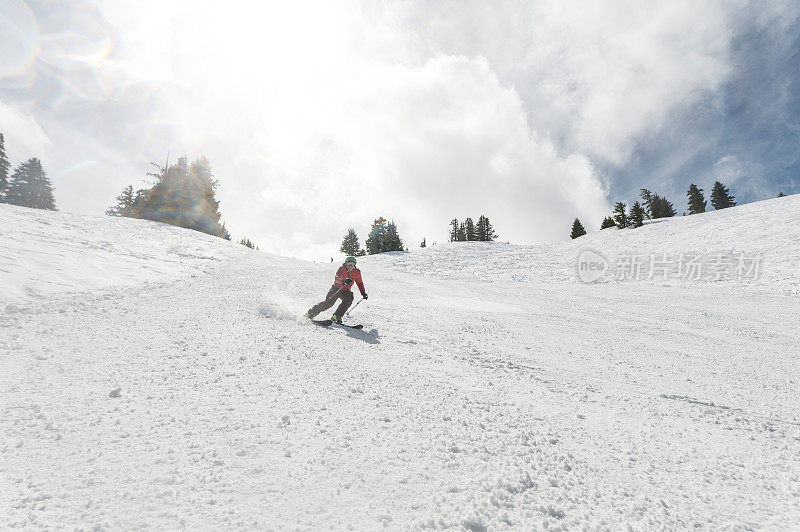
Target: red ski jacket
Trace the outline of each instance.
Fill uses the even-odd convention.
[[[347,286],[343,284],[344,279],[352,279],[355,284],[359,287],[361,293],[365,293],[365,289],[363,283],[360,270],[356,267],[352,271],[348,271],[345,266],[342,266],[337,270],[333,287],[345,291],[350,291],[352,288],[352,284]]]

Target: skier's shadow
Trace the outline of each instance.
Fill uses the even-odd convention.
[[[369,331],[360,330],[356,329],[349,329],[349,327],[346,331],[347,336],[356,339],[361,340],[369,344],[380,344],[378,332],[377,330],[373,328]]]

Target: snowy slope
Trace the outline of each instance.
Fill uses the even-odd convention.
[[[152,281],[163,281],[204,271],[243,255],[242,247],[205,234],[148,221],[77,215],[55,212],[44,212],[0,203],[0,301],[9,304],[29,302],[64,293],[126,285],[130,286]]]
[[[325,294],[334,268],[259,253],[195,233],[144,222],[31,211],[0,205],[2,298],[0,323],[0,526],[44,528],[317,528],[607,529],[759,528],[792,530],[800,527],[800,394],[798,271],[798,198],[792,197],[664,222],[631,231],[603,232],[553,246],[447,244],[408,253],[364,258],[359,262],[370,297],[351,316],[365,325],[364,331],[317,328],[296,317]],[[575,256],[586,246],[610,256],[633,250],[643,253],[737,250],[765,256],[759,279],[743,281],[615,281],[587,284],[576,282]],[[83,256],[92,257],[90,273],[80,271]]]
[[[800,216],[800,195],[794,195],[701,214],[649,221],[644,228],[596,231],[572,241],[568,240],[553,244],[529,246],[510,245],[501,243],[441,243],[413,253],[379,257],[377,263],[412,273],[444,279],[475,280],[488,273],[487,264],[491,263],[491,279],[505,282],[550,283],[557,282],[580,283],[576,273],[576,258],[580,250],[589,248],[599,252],[611,261],[623,254],[651,254],[674,256],[685,253],[706,255],[710,258],[719,253],[762,257],[762,268],[756,284],[761,287],[795,291],[800,290],[800,234],[797,227]],[[674,284],[660,275],[649,281],[655,284]]]

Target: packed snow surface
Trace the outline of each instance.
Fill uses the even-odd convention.
[[[518,246],[499,243],[451,243],[358,260],[370,298],[355,309],[348,320],[364,324],[364,330],[315,327],[298,316],[324,296],[337,265],[289,260],[194,232],[143,221],[81,216],[0,206],[0,528],[306,529],[447,528],[475,530],[522,529],[799,529],[800,517],[800,195],[653,223],[634,230],[607,230],[556,245]],[[580,282],[576,258],[586,250],[613,266],[593,285]],[[669,258],[675,267],[617,276],[632,256]],[[744,257],[761,261],[742,276],[722,276],[715,263]],[[686,275],[679,262],[699,254],[710,277]]]

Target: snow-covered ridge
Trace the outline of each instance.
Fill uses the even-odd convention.
[[[161,281],[192,274],[249,252],[245,247],[205,234],[154,222],[104,216],[89,216],[31,209],[0,203],[0,311],[8,305],[39,300],[56,294]]]
[[[415,249],[408,253],[395,253],[365,258],[366,262],[394,268],[401,271],[443,279],[538,283],[580,283],[576,272],[576,260],[581,250],[595,250],[611,261],[622,255],[648,255],[677,257],[681,254],[703,254],[710,257],[724,252],[731,256],[760,257],[761,261],[757,284],[779,288],[800,289],[800,195],[793,195],[695,215],[656,220],[636,229],[594,231],[578,239],[543,245],[516,245],[499,242],[489,243],[474,242],[442,243],[423,249]],[[650,282],[661,283],[666,281],[656,275]]]

